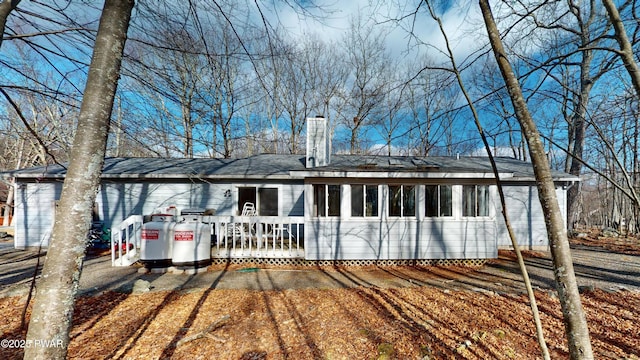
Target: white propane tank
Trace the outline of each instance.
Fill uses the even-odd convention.
[[[172,256],[173,265],[181,267],[204,267],[211,264],[211,237],[208,225],[201,223],[201,215],[184,215],[183,220],[174,227],[174,232]]]
[[[175,225],[174,216],[170,214],[152,214],[151,221],[143,224],[141,236],[141,247],[140,260],[145,267],[167,267],[171,265],[172,248],[173,238],[173,230]]]

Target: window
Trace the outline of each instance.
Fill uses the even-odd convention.
[[[238,187],[238,214],[241,214],[244,207],[245,203],[253,203],[260,216],[278,216],[278,189],[275,188]]]
[[[452,216],[452,191],[450,185],[426,185],[425,190],[425,217],[445,217]]]
[[[408,217],[415,216],[415,186],[411,185],[389,185],[389,216]]]
[[[340,194],[340,185],[327,185],[327,189],[328,201],[327,200],[328,208],[328,216],[340,216],[340,207],[341,203]]]
[[[240,215],[245,204],[246,203],[251,203],[256,205],[256,187],[238,187],[238,207],[237,214]]]
[[[340,185],[331,185],[319,184],[317,185],[313,185],[314,203],[314,216],[320,217],[329,216],[340,216]]]
[[[463,216],[468,217],[472,217],[489,216],[489,185],[463,185],[463,197],[462,202],[463,212]]]
[[[258,205],[258,214],[262,216],[278,216],[278,188],[259,188],[258,191],[259,204]]]
[[[322,217],[326,215],[326,185],[313,185],[313,189],[314,199],[313,203],[314,205],[314,216]]]
[[[365,216],[378,216],[378,186],[376,185],[366,187],[365,195],[366,193],[365,202]]]
[[[351,216],[356,217],[374,217],[378,216],[378,185],[351,185]]]

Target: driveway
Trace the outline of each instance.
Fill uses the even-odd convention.
[[[85,260],[83,272],[80,282],[80,295],[90,295],[110,290],[132,292],[137,280],[144,290],[187,290],[198,288],[265,290],[277,290],[307,288],[381,287],[385,288],[428,285],[453,290],[463,289],[483,292],[514,293],[524,293],[521,274],[516,262],[512,260],[508,253],[502,253],[501,258],[490,261],[482,267],[470,268],[455,266],[387,267],[359,267],[287,268],[277,267],[261,269],[235,266],[216,266],[198,274],[140,273],[137,267],[111,267],[110,256],[90,257]],[[640,290],[640,256],[614,253],[591,247],[580,246],[573,248],[574,267],[579,287],[594,288],[614,291],[624,289],[636,291]],[[37,262],[42,266],[45,256],[34,250],[15,250],[10,242],[0,242],[0,297],[28,294]],[[526,264],[532,284],[535,288],[554,290],[555,284],[550,256],[543,253],[543,257],[527,257]]]

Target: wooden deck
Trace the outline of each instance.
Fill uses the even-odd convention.
[[[212,258],[304,258],[304,231],[303,226],[304,218],[300,217],[212,217],[207,220],[211,223],[213,237],[212,246]]]

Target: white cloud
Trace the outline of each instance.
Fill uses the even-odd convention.
[[[349,30],[349,21],[359,12],[373,23],[390,31],[387,40],[387,49],[391,54],[412,59],[421,54],[427,54],[436,61],[445,61],[446,46],[438,25],[429,15],[424,5],[416,17],[406,16],[416,9],[409,6],[403,8],[398,4],[384,4],[372,7],[369,0],[334,2],[336,1],[316,1],[319,6],[330,10],[323,18],[306,17],[287,5],[280,5],[277,14],[271,14],[289,33],[292,37],[315,33],[326,41],[340,41]],[[439,14],[457,62],[459,62],[488,42],[479,8],[476,4],[463,1],[452,2],[444,12]],[[421,42],[420,46],[416,48],[416,42]]]
[[[528,154],[522,154],[522,149],[515,149],[508,147],[492,147],[491,151],[492,151],[493,156],[502,157],[508,157],[522,159],[528,157]],[[483,147],[477,149],[473,151],[468,155],[472,156],[487,156],[487,150]],[[514,155],[514,151],[516,152]]]

